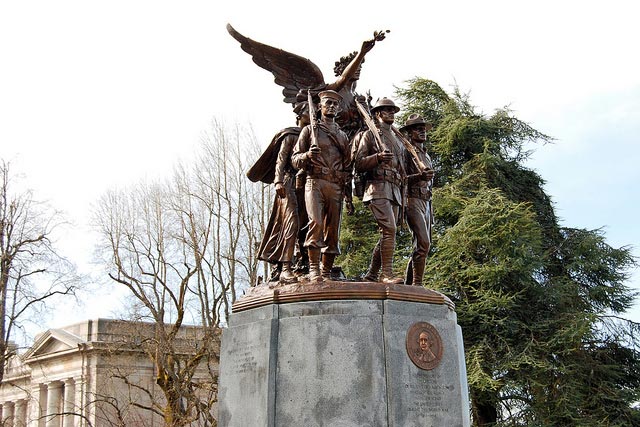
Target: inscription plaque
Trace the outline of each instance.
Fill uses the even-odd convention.
[[[407,353],[411,361],[419,368],[425,370],[432,370],[439,364],[442,359],[443,351],[443,346],[441,338],[436,328],[428,322],[417,322],[412,325],[407,332],[406,345]]]

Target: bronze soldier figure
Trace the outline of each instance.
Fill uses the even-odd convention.
[[[393,101],[387,98],[381,98],[371,109],[377,130],[369,129],[358,134],[354,140],[355,158],[355,172],[364,173],[365,183],[363,201],[370,209],[377,222],[381,235],[374,249],[369,270],[363,278],[368,281],[380,281],[384,283],[403,283],[403,278],[393,277],[393,258],[399,214],[403,201],[402,188],[405,175],[404,166],[406,151],[402,143],[398,138],[392,126],[395,114],[400,110]]]
[[[319,93],[320,100],[321,120],[314,129],[314,124],[304,127],[297,141],[292,158],[293,166],[305,170],[307,178],[305,186],[305,202],[309,219],[307,235],[304,245],[308,249],[309,265],[309,280],[319,282],[323,281],[323,277],[329,279],[335,258],[339,253],[339,234],[343,197],[347,200],[348,209],[352,209],[350,187],[350,176],[351,164],[348,139],[345,133],[340,130],[335,120],[342,97],[336,91],[328,90]],[[322,272],[320,268],[320,258],[322,252]]]
[[[296,171],[291,162],[291,154],[302,127],[309,123],[309,114],[307,102],[299,102],[294,109],[298,126],[284,129],[277,133],[263,155],[247,174],[252,181],[260,171],[267,176],[266,180],[274,183],[276,194],[270,218],[258,252],[258,259],[272,263],[272,270],[271,281],[280,281],[286,283],[296,282],[297,279],[291,268],[299,227],[299,208],[295,191]],[[273,156],[277,153],[276,159],[273,163]]]
[[[405,210],[407,224],[412,232],[413,252],[407,267],[405,277],[405,284],[421,286],[423,279],[426,260],[431,244],[431,229],[433,221],[431,198],[434,173],[431,159],[424,147],[427,137],[427,129],[432,127],[419,114],[411,114],[400,131],[406,134],[413,145],[418,156],[426,170],[422,170],[410,156],[407,157],[406,164],[408,188],[407,193],[407,204]]]

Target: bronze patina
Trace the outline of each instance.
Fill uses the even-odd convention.
[[[422,285],[427,254],[431,246],[433,165],[425,149],[427,124],[421,116],[411,115],[400,131],[394,125],[395,115],[400,109],[391,99],[384,97],[371,106],[371,98],[358,95],[355,90],[365,56],[390,31],[375,31],[372,39],[363,42],[360,50],[339,58],[334,69],[337,79],[333,82],[326,82],[319,68],[307,58],[249,39],[227,24],[227,30],[257,65],[273,74],[275,83],[282,87],[283,101],[297,108],[306,103],[310,125],[298,122],[298,127],[284,129],[275,136],[269,146],[247,174],[251,180],[275,184],[276,195],[272,215],[259,251],[259,258],[272,263],[272,281],[291,283],[303,278],[313,282],[338,279],[334,273],[334,261],[340,250],[338,243],[342,208],[345,204],[348,214],[353,212],[352,195],[354,175],[358,184],[356,194],[371,211],[380,231],[380,237],[373,251],[369,269],[363,277],[363,281],[393,284]],[[393,258],[396,247],[396,231],[405,217],[413,236],[413,253],[404,277],[395,277],[393,273]],[[293,269],[295,253],[299,266]]]
[[[427,140],[427,129],[432,126],[425,121],[423,117],[417,114],[411,114],[400,131],[408,135],[414,153],[406,160],[407,176],[407,195],[405,203],[405,209],[406,221],[412,234],[413,251],[405,273],[405,284],[410,285],[422,286],[426,259],[431,246],[431,234],[433,222],[433,211],[431,198],[434,173],[431,159],[424,146]]]
[[[443,357],[443,347],[442,340],[436,328],[428,322],[419,322],[412,325],[407,332],[406,345],[407,354],[412,362],[419,368],[425,370],[431,370],[438,366]]]
[[[368,123],[369,128],[356,136],[353,143],[355,171],[363,174],[365,179],[364,194],[362,200],[370,209],[377,223],[380,233],[380,237],[374,249],[369,270],[363,278],[372,281],[380,281],[384,283],[403,283],[405,279],[393,276],[393,256],[395,249],[397,228],[403,202],[403,186],[406,175],[405,170],[406,150],[402,143],[392,129],[395,114],[400,110],[391,99],[381,97],[371,109],[374,120]]]
[[[331,272],[335,258],[340,252],[338,242],[343,198],[351,205],[350,177],[351,163],[348,137],[339,127],[335,121],[342,97],[338,92],[331,90],[319,92],[321,119],[317,122],[312,119],[312,123],[303,129],[293,150],[292,161],[294,167],[304,170],[307,177],[305,189],[305,202],[309,219],[307,235],[303,246],[308,250],[309,264],[309,281],[321,281],[325,278],[331,279]],[[322,253],[322,272],[320,268],[320,257]]]

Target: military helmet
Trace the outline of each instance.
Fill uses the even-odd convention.
[[[399,109],[391,99],[384,97],[383,98],[379,98],[376,103],[371,109],[372,112],[374,112],[378,109],[385,107],[390,107],[394,108],[394,113],[396,113],[401,110]]]

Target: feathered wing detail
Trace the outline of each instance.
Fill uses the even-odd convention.
[[[301,89],[317,88],[325,84],[323,75],[319,68],[311,61],[298,55],[258,42],[244,36],[238,32],[229,24],[227,24],[227,29],[231,36],[240,43],[242,50],[251,55],[254,63],[273,74],[275,83],[283,87],[284,102],[288,103],[295,104],[297,92]]]

